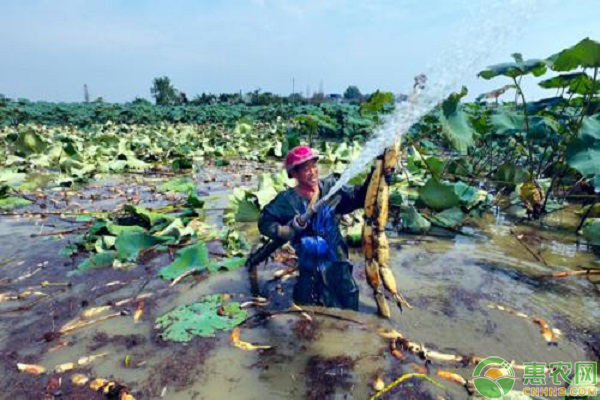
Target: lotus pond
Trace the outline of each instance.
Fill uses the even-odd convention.
[[[341,396],[368,398],[378,380],[389,383],[406,373],[428,374],[442,386],[417,379],[397,387],[391,393],[404,398],[469,398],[469,391],[464,386],[440,378],[439,371],[451,372],[471,380],[473,367],[467,363],[444,362],[425,356],[429,352],[467,356],[498,355],[519,364],[531,360],[544,362],[598,359],[599,287],[589,280],[577,278],[550,279],[539,276],[593,264],[597,256],[573,235],[560,231],[579,220],[570,209],[548,215],[542,229],[537,223],[519,224],[505,212],[491,213],[462,228],[463,234],[440,229],[429,235],[396,234],[391,240],[393,268],[400,287],[414,308],[394,312],[390,321],[379,318],[366,281],[360,251],[354,251],[355,275],[361,287],[360,312],[306,307],[303,313],[288,313],[293,282],[293,255],[284,249],[259,270],[259,286],[265,300],[253,297],[248,270],[222,260],[232,260],[245,250],[236,238],[223,238],[229,198],[237,186],[257,186],[256,177],[248,181],[247,172],[260,166],[241,161],[226,167],[207,166],[198,178],[197,193],[205,194],[203,207],[193,209],[187,194],[156,189],[176,178],[134,175],[106,177],[72,191],[65,189],[43,191],[48,208],[32,205],[1,218],[2,294],[0,331],[2,391],[7,398],[106,398],[89,387],[94,378],[103,378],[127,387],[135,398],[331,398]],[[168,211],[164,215],[194,215],[196,233],[207,244],[184,269],[194,265],[200,270],[172,285],[173,276],[161,277],[180,255],[174,250],[159,251],[160,242],[141,246],[130,238],[121,263],[118,253],[105,268],[101,263],[84,272],[72,273],[91,254],[104,254],[113,251],[105,238],[115,233],[118,240],[134,233],[120,231],[116,226],[141,227],[146,223],[105,226],[112,218],[102,214],[82,214],[116,209],[135,202],[138,211],[118,211],[120,218],[143,215],[142,208]],[[259,240],[253,223],[235,223],[235,232],[253,244]],[[402,346],[390,351],[393,330],[425,350],[415,351]],[[193,320],[193,312],[184,307],[201,304],[199,315],[226,316],[227,325],[205,319]],[[176,327],[163,317],[179,309],[190,324]],[[39,365],[47,370],[38,376],[18,371],[17,363]],[[60,256],[59,251],[77,242],[84,243],[74,254]],[[550,340],[541,334],[540,320],[546,321],[554,333]],[[127,261],[127,251],[138,251],[135,263]],[[82,375],[91,380],[83,386],[74,384]],[[94,229],[97,234],[90,249],[88,237]],[[547,267],[526,250],[526,246],[547,263]],[[261,164],[267,174],[277,167]],[[106,221],[104,228],[94,227],[101,220]]]
[[[292,183],[280,169],[281,159],[291,147],[304,142],[320,149],[323,174],[343,172],[360,153],[368,136],[394,109],[394,95],[376,91],[361,105],[286,106],[280,110],[262,107],[153,108],[149,106],[58,105],[0,101],[0,210],[0,392],[3,398],[138,399],[392,398],[435,399],[475,398],[472,371],[485,356],[503,357],[523,376],[524,363],[598,361],[600,354],[599,305],[600,187],[600,81],[600,44],[588,38],[544,60],[512,55],[515,61],[491,66],[478,74],[483,79],[505,79],[504,86],[464,104],[465,89],[451,95],[421,119],[403,137],[400,167],[391,179],[387,233],[390,243],[390,263],[400,290],[412,306],[393,310],[390,319],[380,319],[364,270],[365,262],[360,248],[362,212],[341,218],[361,292],[359,312],[292,305],[290,298],[297,272],[295,253],[285,245],[253,275],[243,266],[250,251],[262,242],[255,225],[261,208]],[[556,73],[538,84],[557,93],[553,97],[527,102],[521,83],[548,73]],[[517,398],[525,383],[519,378],[508,397]],[[367,177],[366,169],[349,183],[359,184]]]

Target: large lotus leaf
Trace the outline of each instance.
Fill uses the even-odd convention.
[[[28,205],[33,203],[31,201],[20,197],[13,196],[9,196],[4,198],[0,198],[0,209],[2,209],[6,210],[22,206]]]
[[[519,132],[523,129],[524,125],[524,117],[522,113],[518,113],[514,111],[510,110],[506,108],[502,108],[492,114],[490,118],[490,122],[495,132],[502,135],[509,134],[513,134]]]
[[[32,154],[41,153],[47,148],[47,144],[37,132],[31,128],[29,128],[24,130],[20,131],[17,139],[15,143],[15,154],[25,156]]]
[[[538,143],[546,145],[558,142],[561,138],[558,132],[559,126],[555,121],[549,118],[536,116],[528,118],[529,124],[529,130],[527,134],[527,137]]]
[[[244,135],[252,133],[253,128],[251,124],[243,122],[238,122],[240,123],[237,123],[234,129],[234,134],[237,135]]]
[[[585,222],[584,227],[583,225],[582,233],[586,240],[590,243],[594,245],[600,245],[600,218],[588,218]]]
[[[212,337],[217,330],[230,330],[244,321],[247,316],[247,311],[240,308],[239,303],[235,302],[224,303],[225,299],[223,295],[217,294],[203,296],[199,302],[187,305],[183,305],[156,319],[156,328],[164,331],[159,335],[165,340],[180,342],[186,342],[192,340],[195,336],[208,337]]]
[[[532,115],[544,110],[551,110],[558,106],[567,102],[563,97],[559,96],[558,97],[554,97],[542,99],[534,102],[527,103],[527,111],[528,115]]]
[[[434,178],[430,178],[424,186],[419,189],[419,199],[426,205],[436,210],[442,210],[454,207],[460,205],[460,199],[455,193],[453,185],[443,184]]]
[[[78,267],[74,270],[69,272],[67,275],[70,276],[84,272],[91,269],[104,268],[112,267],[116,255],[116,251],[103,251],[105,252],[95,254],[91,256],[78,265]]]
[[[468,208],[472,208],[487,198],[487,192],[478,189],[463,182],[459,181],[454,184],[454,190],[460,201],[460,203]]]
[[[143,225],[147,228],[154,227],[159,224],[166,224],[171,222],[175,218],[167,214],[150,211],[142,207],[138,206],[129,205],[125,205],[123,210],[131,215],[131,216],[139,218]]]
[[[104,172],[120,172],[124,171],[127,166],[127,160],[122,160],[116,159],[104,164],[100,164],[100,170]]]
[[[563,88],[567,89],[569,93],[583,94],[590,93],[593,88],[594,83],[592,78],[584,72],[575,72],[577,73],[562,74],[546,80],[539,82],[539,86],[550,89]],[[596,83],[596,90],[600,90],[600,84]]]
[[[220,270],[225,270],[230,271],[236,269],[245,265],[247,259],[244,257],[231,257],[227,258],[223,258],[217,261],[214,261],[209,264],[209,271],[214,272]]]
[[[416,210],[416,208],[411,206],[407,211],[401,213],[402,223],[403,228],[409,232],[419,234],[424,234],[431,228],[431,223]]]
[[[229,209],[234,221],[241,222],[257,222],[260,214],[260,208],[258,204],[258,199],[249,191],[239,188],[235,188],[230,198]]]
[[[580,132],[577,138],[569,144],[566,151],[567,161],[569,165],[579,171],[585,177],[589,179],[594,179],[594,186],[600,189],[600,113],[594,116],[584,118]]]
[[[544,61],[536,59],[531,59],[526,61],[505,63],[498,64],[488,67],[477,75],[487,80],[488,80],[498,76],[504,76],[514,78],[532,73],[536,77],[543,75],[546,71],[546,64]]]
[[[128,169],[133,170],[142,170],[148,168],[149,168],[149,164],[133,156],[128,156],[127,158],[126,165]]]
[[[261,208],[268,204],[277,194],[277,190],[275,188],[273,179],[269,173],[264,173],[258,176],[258,180],[259,184],[258,189],[254,194],[259,202],[258,203]]]
[[[140,251],[168,241],[169,238],[152,236],[144,233],[125,233],[118,236],[115,243],[115,247],[117,250],[117,256],[120,261],[133,262],[137,260]]]
[[[442,113],[440,117],[440,122],[442,127],[442,131],[455,148],[462,153],[466,154],[467,150],[473,143],[474,130],[469,121],[467,114],[463,111],[460,99],[468,93],[464,86],[461,92],[450,95],[442,104]]]
[[[425,166],[426,164],[427,168],[431,174],[435,177],[439,179],[441,176],[445,168],[445,163],[438,157],[434,156],[430,156],[426,158]]]
[[[117,236],[123,233],[142,233],[146,232],[146,229],[138,225],[121,225],[115,224],[111,222],[106,222],[106,228],[109,233],[114,236]]]
[[[27,174],[13,171],[11,170],[0,170],[0,182],[1,182],[13,188],[18,188],[27,177]]]
[[[433,224],[446,228],[455,228],[461,224],[464,217],[463,213],[459,207],[453,207],[436,214],[432,217],[430,219]]]
[[[184,177],[179,177],[181,178],[176,178],[166,182],[157,187],[158,191],[165,192],[171,191],[185,193],[191,193],[195,192],[196,188],[194,181],[188,178]]]
[[[569,71],[580,67],[587,68],[596,68],[600,67],[600,43],[597,42],[588,38],[587,37],[574,46],[564,50],[550,57],[548,60],[551,64],[554,71]]]
[[[279,171],[271,175],[273,182],[273,186],[277,192],[281,191],[293,186],[294,182],[294,179],[288,177],[287,173],[284,169],[280,169]]]
[[[159,272],[160,278],[171,280],[176,278],[188,271],[193,269],[199,271],[207,268],[209,261],[209,255],[207,247],[204,243],[200,242],[201,243],[186,247],[178,251],[178,256],[172,263],[162,268]]]

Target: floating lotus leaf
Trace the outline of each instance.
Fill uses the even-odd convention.
[[[91,269],[103,268],[112,267],[114,261],[116,256],[116,251],[106,251],[104,252],[95,254],[91,256],[78,265],[76,269],[68,273],[69,276],[85,272]]]
[[[198,271],[208,268],[209,258],[208,250],[205,244],[201,242],[197,244],[180,249],[177,253],[177,258],[170,264],[162,268],[159,273],[162,278],[170,280],[174,279],[186,272],[193,269]]]
[[[130,205],[125,205],[123,210],[131,215],[131,216],[139,218],[147,229],[154,227],[159,224],[168,224],[175,218],[167,214],[150,211],[142,207]]]
[[[169,241],[169,239],[162,237],[151,236],[151,235],[144,233],[123,233],[117,237],[115,244],[117,251],[118,258],[120,261],[133,262],[137,260],[140,251]]]
[[[176,178],[166,182],[156,188],[160,191],[165,192],[171,191],[183,193],[193,193],[196,189],[196,185],[192,179],[184,177]]]
[[[144,233],[147,231],[143,227],[136,225],[130,225],[128,226],[115,224],[111,222],[106,222],[105,226],[107,231],[112,235],[117,236],[123,233]]]
[[[238,302],[227,302],[224,295],[219,294],[205,295],[197,302],[192,304],[180,306],[160,317],[156,319],[156,328],[162,330],[161,337],[165,340],[180,342],[186,342],[192,340],[195,336],[206,337],[214,336],[215,332],[222,330],[228,331],[243,322],[247,316],[247,312],[241,308]]]
[[[225,270],[230,271],[236,269],[245,265],[246,261],[246,257],[232,257],[228,258],[223,258],[217,261],[214,261],[209,264],[209,271],[214,272],[220,270]]]
[[[33,203],[31,201],[20,197],[13,196],[9,196],[4,198],[0,198],[0,209],[2,209],[6,210],[15,208],[28,205]]]

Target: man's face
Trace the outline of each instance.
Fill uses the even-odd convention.
[[[292,170],[292,176],[297,179],[298,183],[303,186],[315,186],[318,184],[319,172],[317,160],[310,160],[298,166]]]

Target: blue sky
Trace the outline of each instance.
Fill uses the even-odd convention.
[[[83,84],[87,82],[92,98],[102,96],[106,101],[123,102],[139,97],[151,98],[149,90],[154,77],[165,75],[190,98],[202,92],[226,92],[260,90],[284,94],[291,93],[293,77],[297,91],[317,90],[322,81],[325,93],[342,92],[349,84],[356,84],[364,93],[379,89],[401,92],[412,84],[412,78],[434,62],[437,56],[452,44],[455,32],[463,29],[464,16],[473,10],[476,4],[485,5],[493,0],[305,0],[185,0],[181,1],[135,0],[1,0],[0,5],[0,93],[12,98],[25,97],[33,100],[82,101]],[[600,41],[600,0],[518,0],[536,3],[531,9],[531,19],[517,24],[518,34],[506,40],[491,40],[483,45],[488,46],[485,64],[509,61],[511,52],[522,52],[526,58],[544,58],[587,37]],[[479,80],[474,77],[464,82],[473,96],[509,82],[499,80],[488,82]],[[531,83],[529,87],[535,97],[543,93]],[[469,27],[473,33],[479,28]]]

